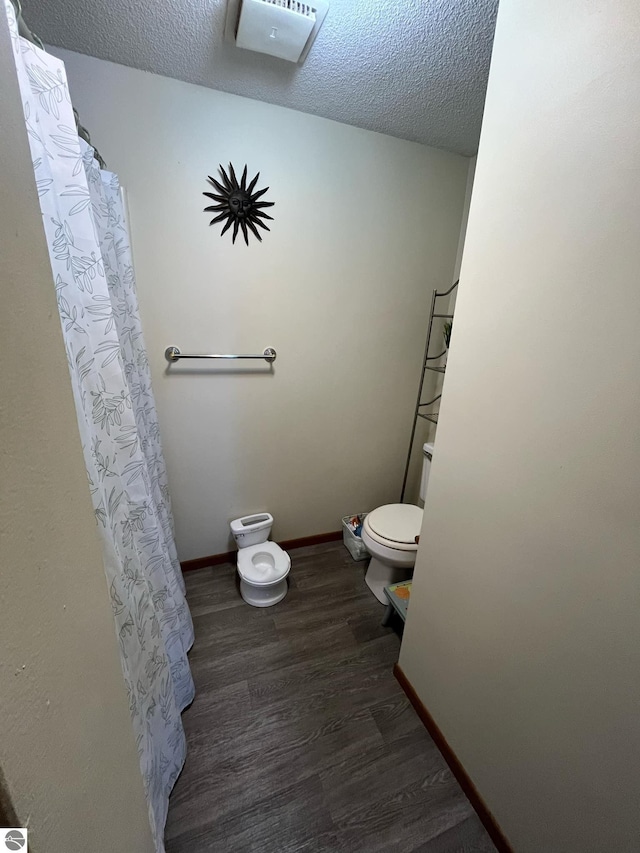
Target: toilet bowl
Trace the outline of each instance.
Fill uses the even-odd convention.
[[[365,577],[366,584],[381,603],[388,604],[383,587],[411,578],[418,548],[414,538],[419,535],[424,511],[416,506],[408,504],[390,504],[375,509],[366,516],[362,530],[362,540],[372,556]]]
[[[362,541],[372,556],[365,577],[367,585],[379,601],[384,604],[389,603],[383,591],[386,586],[412,578],[418,546],[415,540],[419,536],[423,518],[423,511],[420,507],[410,504],[388,504],[373,510],[365,518],[362,530]],[[423,461],[419,495],[421,500],[425,500],[434,447],[432,443],[425,443],[423,447]]]
[[[240,579],[240,590],[243,600],[254,607],[268,607],[276,604],[284,598],[288,591],[287,576],[290,570],[291,562],[289,555],[276,543],[268,540],[273,523],[273,517],[268,513],[260,513],[233,520],[230,524],[231,531],[238,547],[237,569]]]
[[[249,604],[256,607],[267,607],[276,604],[286,596],[288,589],[286,578],[290,571],[291,561],[289,555],[276,543],[268,541],[241,549],[238,553],[237,567],[240,578],[240,589],[243,599]]]

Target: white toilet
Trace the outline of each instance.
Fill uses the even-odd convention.
[[[290,571],[291,561],[289,555],[276,542],[267,541],[273,524],[273,518],[268,512],[235,519],[230,524],[231,530],[239,550],[237,564],[242,598],[249,604],[256,607],[268,607],[276,604],[286,597],[288,587],[286,578]]]
[[[361,536],[364,544],[372,556],[364,580],[378,600],[384,604],[388,603],[383,587],[412,578],[418,545],[415,540],[420,533],[424,511],[417,506],[409,504],[388,504],[380,507],[367,514],[364,521]],[[420,498],[424,503],[434,445],[426,442],[423,447],[424,456],[420,489]]]

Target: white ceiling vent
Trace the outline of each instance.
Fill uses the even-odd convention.
[[[309,51],[328,9],[328,0],[313,0],[309,3],[298,0],[241,0],[235,3],[229,0],[226,31],[234,17],[232,6],[236,7],[236,21],[235,42],[238,47],[271,55],[289,61],[302,63]]]

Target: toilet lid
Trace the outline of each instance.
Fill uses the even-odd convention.
[[[289,555],[275,542],[268,541],[239,550],[237,563],[238,571],[242,579],[255,586],[268,586],[282,580],[289,572],[291,563]]]
[[[406,504],[390,504],[378,508],[369,513],[366,518],[369,528],[377,535],[393,542],[414,545],[416,536],[420,534],[423,515],[423,510],[414,505]]]

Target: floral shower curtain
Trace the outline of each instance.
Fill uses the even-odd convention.
[[[19,36],[12,4],[5,0],[26,124],[50,257],[88,476],[97,523],[103,535],[105,568],[153,833],[158,851],[164,851],[163,836],[169,794],[185,758],[185,742],[180,713],[193,697],[194,689],[186,654],[193,641],[193,630],[173,538],[172,518],[148,363],[141,332],[126,218],[117,176],[99,169],[91,147],[78,138],[63,63]]]

